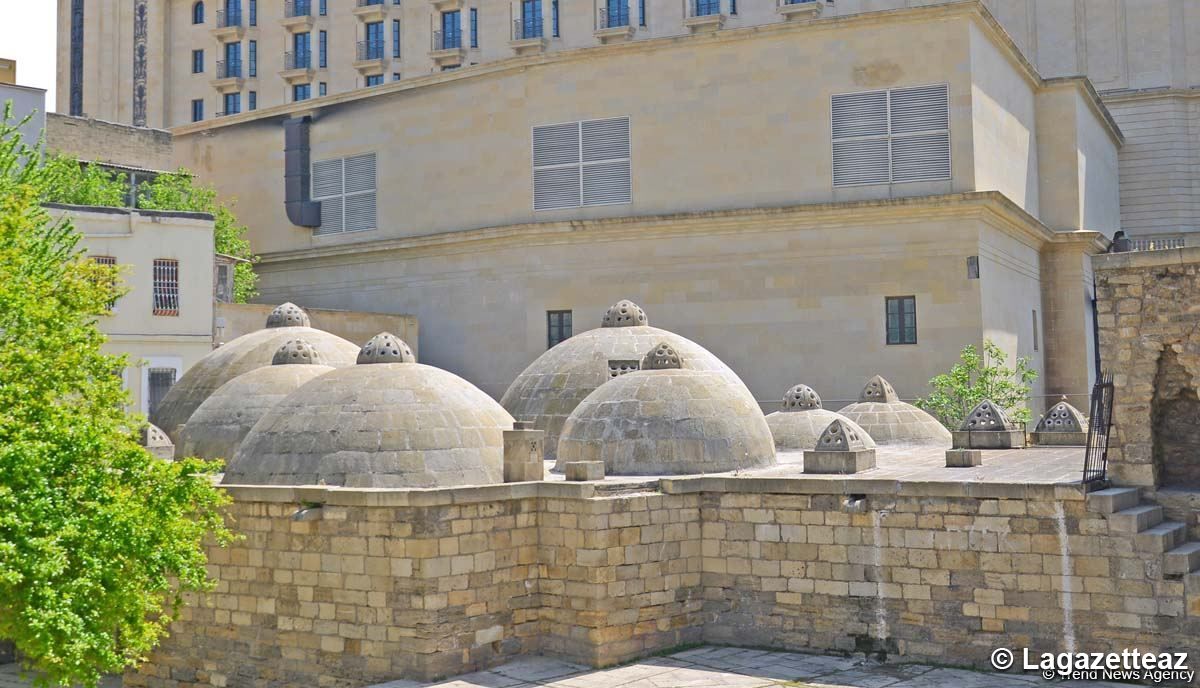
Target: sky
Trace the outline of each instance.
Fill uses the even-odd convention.
[[[55,108],[56,17],[56,0],[0,0],[0,57],[15,59],[17,63],[17,82],[21,85],[47,88],[46,101],[49,111]]]

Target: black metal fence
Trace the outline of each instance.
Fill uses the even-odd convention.
[[[1106,477],[1108,442],[1112,421],[1112,413],[1114,398],[1114,387],[1112,375],[1107,373],[1101,375],[1093,387],[1091,398],[1087,440],[1083,476],[1083,484],[1104,481]]]

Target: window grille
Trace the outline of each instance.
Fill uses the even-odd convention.
[[[149,368],[148,373],[148,405],[149,413],[153,414],[176,380],[177,371],[173,368]]]
[[[170,259],[154,259],[153,264],[153,315],[179,316],[179,274],[178,261]]]

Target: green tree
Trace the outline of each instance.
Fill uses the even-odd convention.
[[[982,356],[974,345],[965,345],[960,354],[960,361],[947,373],[936,376],[930,381],[931,393],[917,401],[917,405],[933,415],[951,430],[957,430],[968,413],[981,401],[988,399],[1005,410],[1013,422],[1024,424],[1030,421],[1030,412],[1027,404],[1032,384],[1038,373],[1031,369],[1027,358],[1017,357],[1015,369],[1006,367],[1007,357],[1001,347],[985,339]]]
[[[162,174],[153,180],[139,187],[139,208],[203,212],[213,214],[215,222],[214,237],[216,252],[246,259],[251,262],[237,264],[234,277],[234,297],[237,302],[244,303],[257,294],[257,276],[254,272],[252,263],[255,259],[245,236],[247,229],[245,225],[240,224],[229,206],[218,201],[216,191],[210,187],[196,184],[192,174],[183,168],[176,172]]]
[[[112,274],[87,260],[78,246],[79,236],[68,221],[54,221],[41,205],[56,174],[10,123],[11,107],[6,107],[0,126],[0,637],[13,641],[27,668],[38,672],[43,683],[95,685],[102,674],[119,672],[143,659],[165,633],[186,592],[212,588],[206,570],[206,542],[226,543],[232,536],[223,523],[222,508],[228,498],[211,481],[220,464],[191,459],[169,462],[154,458],[137,441],[145,421],[124,411],[128,400],[117,372],[127,364],[124,357],[104,354],[97,319],[117,293]]]
[[[88,165],[71,158],[53,154],[47,154],[42,164],[42,198],[44,202],[91,206],[120,207],[126,204],[128,181],[126,175],[107,170],[97,165]]]

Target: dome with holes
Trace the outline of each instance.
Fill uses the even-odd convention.
[[[195,456],[208,459],[229,459],[234,456],[242,441],[259,419],[289,394],[308,382],[335,369],[322,363],[323,358],[317,348],[303,339],[292,339],[281,346],[272,358],[272,365],[260,367],[245,373],[223,384],[197,408],[181,431],[179,456]]]
[[[294,304],[286,303],[274,309],[267,319],[266,328],[243,335],[219,347],[200,359],[172,386],[151,415],[151,420],[162,429],[177,445],[181,443],[181,431],[183,426],[202,403],[223,384],[251,370],[271,364],[279,348],[291,340],[302,339],[320,350],[326,365],[336,368],[353,364],[359,351],[358,346],[340,337],[308,326],[308,316]]]
[[[174,445],[166,434],[159,428],[152,424],[146,424],[141,431],[140,444],[144,447],[153,455],[162,459],[171,460],[174,456]]]
[[[736,374],[714,355],[695,342],[674,333],[650,326],[642,308],[630,301],[620,301],[609,308],[603,317],[601,327],[574,335],[545,352],[529,365],[511,384],[501,399],[501,404],[518,420],[531,422],[535,428],[546,432],[546,459],[555,459],[559,436],[565,420],[581,401],[606,381],[637,370],[644,354],[661,342],[666,342],[683,355],[685,368],[718,372],[733,384],[745,387]]]
[[[1064,397],[1063,400],[1054,405],[1041,419],[1036,426],[1035,432],[1042,433],[1086,433],[1088,429],[1086,417]]]
[[[774,465],[775,453],[770,431],[757,402],[741,383],[732,381],[721,371],[692,369],[687,366],[687,355],[662,341],[644,355],[637,370],[603,383],[576,406],[563,425],[557,453],[559,462],[604,461],[606,475],[672,475],[712,473]]]
[[[878,375],[868,381],[860,395],[859,401],[840,409],[839,413],[857,424],[879,445],[912,445],[933,446],[947,448],[951,446],[951,433],[935,418],[923,410],[900,400],[890,383]]]
[[[407,344],[386,332],[373,338],[360,352],[357,364],[322,374],[283,398],[254,425],[227,466],[225,484],[305,485],[320,484],[353,487],[405,488],[492,484],[503,481],[503,432],[512,428],[513,419],[497,402],[473,385],[452,373],[416,362]]]
[[[783,397],[781,409],[766,416],[766,421],[772,433],[776,448],[780,450],[811,450],[817,448],[817,442],[823,431],[835,420],[849,420],[839,414],[823,408],[821,399],[817,392],[807,385],[799,384],[789,389]]]

